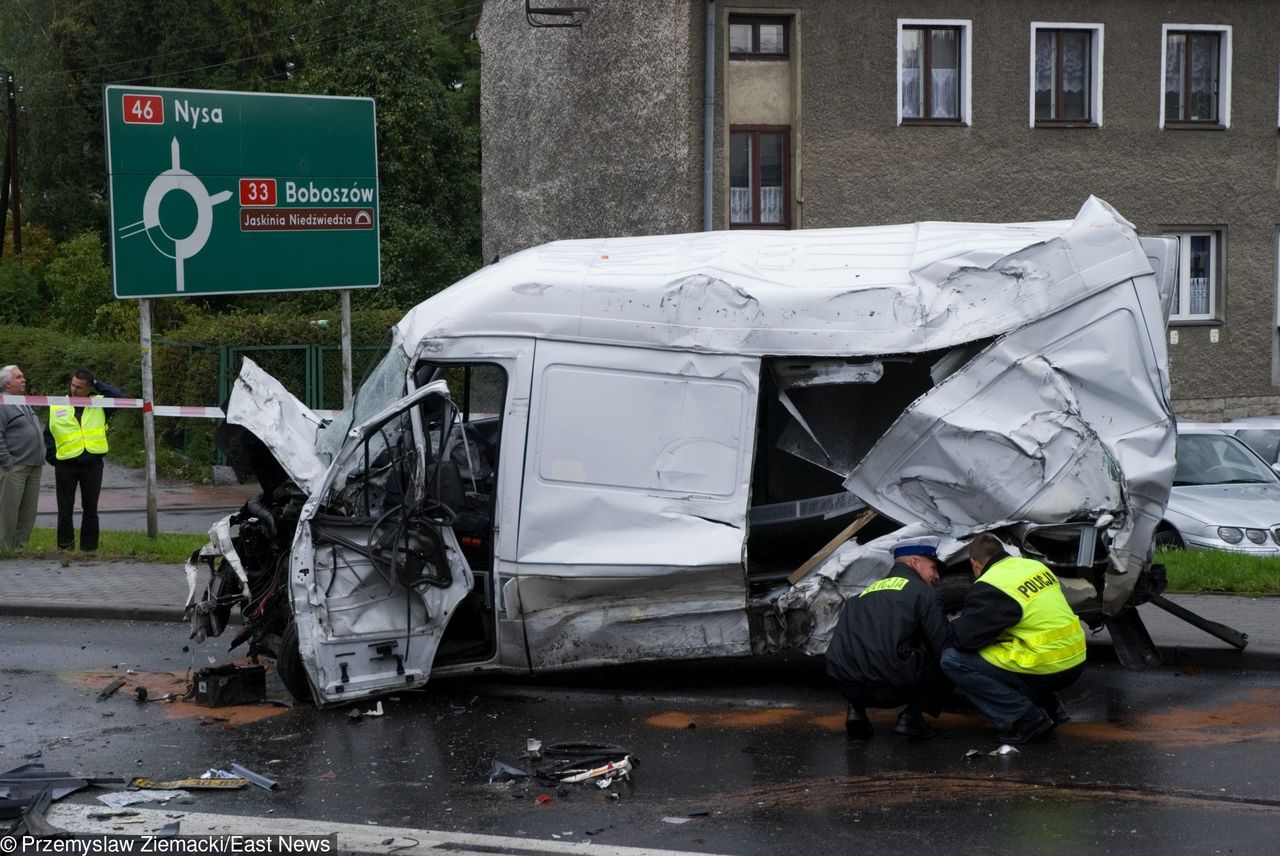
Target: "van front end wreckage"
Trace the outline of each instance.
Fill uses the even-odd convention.
[[[238,607],[244,623],[233,643],[273,658],[293,695],[327,704],[423,685],[431,673],[482,668],[524,672],[648,659],[734,656],[789,647],[824,652],[843,599],[885,573],[894,540],[925,531],[943,536],[943,558],[964,569],[964,539],[987,530],[1054,569],[1079,614],[1091,624],[1137,621],[1134,606],[1161,588],[1151,566],[1152,540],[1171,487],[1175,446],[1164,332],[1175,276],[1176,240],[1141,237],[1107,204],[1091,197],[1072,221],[1007,224],[949,223],[764,233],[734,232],[558,242],[523,251],[476,273],[411,310],[394,330],[392,348],[339,417],[327,424],[246,359],[218,437],[240,476],[257,476],[264,493],[211,530],[211,543],[187,565],[194,633],[218,636]],[[961,589],[968,578],[956,573],[946,588]]]

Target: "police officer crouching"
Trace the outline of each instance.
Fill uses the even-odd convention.
[[[950,644],[949,628],[934,588],[938,580],[937,539],[925,537],[900,541],[893,550],[895,562],[889,574],[846,601],[826,654],[826,669],[849,704],[845,728],[850,738],[865,740],[875,733],[866,713],[866,707],[887,708],[904,705],[892,733],[914,739],[934,737],[934,729],[923,719],[922,712],[937,717],[952,688],[938,666],[940,653]]]
[[[1087,643],[1080,622],[1065,597],[1057,578],[1047,566],[1034,560],[1010,556],[996,537],[983,533],[970,544],[969,553],[976,580],[951,628],[955,646],[944,651],[940,662],[945,673],[970,700],[996,724],[1001,742],[1022,744],[1042,736],[1070,718],[1055,693],[1072,685],[1084,670]]]

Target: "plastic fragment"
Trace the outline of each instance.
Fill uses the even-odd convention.
[[[685,817],[668,816],[661,819],[666,823],[679,825],[688,822],[689,818]]]
[[[549,804],[554,800],[551,796],[545,793],[540,793],[536,798],[536,802],[540,805],[544,806]]]
[[[987,754],[995,756],[1001,756],[1020,753],[1018,749],[1008,744],[1003,744]]]
[[[513,766],[507,764],[496,759],[492,759],[488,781],[491,783],[512,781],[520,779],[528,778],[530,774]]]

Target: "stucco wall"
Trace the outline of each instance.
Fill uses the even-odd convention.
[[[554,239],[681,232],[701,229],[701,151],[702,6],[689,0],[593,0],[580,28],[533,28],[527,23],[523,2],[485,2],[478,33],[482,52],[482,86],[484,249],[486,260]]]
[[[1090,193],[1105,198],[1148,235],[1175,226],[1215,227],[1225,231],[1225,277],[1220,283],[1222,323],[1178,326],[1178,344],[1169,346],[1177,409],[1201,419],[1280,411],[1280,388],[1272,384],[1276,331],[1276,231],[1280,221],[1277,120],[1279,30],[1273,25],[1277,5],[1253,0],[1073,0],[922,0],[910,3],[869,0],[719,0],[715,217],[726,224],[725,21],[733,11],[775,11],[796,16],[797,59],[793,162],[796,223],[809,228],[947,219],[1007,221],[1070,218]],[[591,18],[581,31],[529,31],[521,10],[487,3],[484,20],[485,242],[489,255],[550,238],[700,229],[702,0],[656,0],[652,3],[591,0]],[[896,43],[898,17],[973,20],[972,127],[901,127],[896,124]],[[1103,126],[1099,128],[1032,128],[1028,126],[1031,21],[1104,24]],[[1233,27],[1232,117],[1229,130],[1159,130],[1163,23],[1227,24]]]

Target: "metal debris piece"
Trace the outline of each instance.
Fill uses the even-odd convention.
[[[666,823],[678,825],[688,822],[689,818],[687,817],[682,817],[668,816],[661,819]]]
[[[270,791],[278,789],[278,782],[251,770],[238,763],[233,762],[230,766],[230,771],[239,777],[246,779],[252,784],[260,788]]]
[[[541,758],[543,746],[541,740],[534,738],[527,738],[526,743],[526,752],[531,760],[536,761]]]
[[[126,679],[122,678],[117,678],[110,682],[97,696],[97,701],[101,702],[109,698],[113,695],[126,683]]]
[[[1001,756],[1020,753],[1018,749],[1008,744],[1003,744],[987,754],[993,756]]]
[[[384,711],[382,706],[382,702],[378,701],[374,709],[367,710],[363,712],[363,716],[374,717],[379,717],[384,715]]]
[[[161,790],[143,789],[145,790],[123,791],[110,793],[97,796],[98,801],[111,808],[117,809],[136,804],[153,801],[164,803],[174,799],[179,799],[191,796],[184,790]]]
[[[130,790],[173,791],[184,789],[227,790],[240,789],[246,787],[249,783],[246,779],[235,777],[211,776],[207,777],[198,777],[164,781],[156,781],[140,777],[131,778],[125,787]]]

